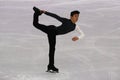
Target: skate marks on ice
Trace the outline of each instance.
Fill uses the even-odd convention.
[[[10,73],[6,72],[8,73],[2,72],[0,72],[0,80],[69,80],[70,75],[68,75],[70,74],[66,72],[56,73],[49,73],[45,72],[41,73],[34,73],[36,72],[32,73],[34,72],[30,73],[25,72],[23,73],[24,72],[20,73],[16,72],[18,73]]]
[[[11,46],[18,47],[25,48],[24,44],[27,43],[25,44],[30,43],[33,41],[37,43],[36,40],[40,38],[44,38],[42,36],[32,35],[30,34],[26,35],[28,34],[24,35],[26,34],[16,33],[0,33],[0,37],[1,35],[0,39],[1,41],[0,42],[0,46],[4,45],[5,46]],[[35,44],[30,44],[32,45],[36,44],[34,43]],[[26,45],[26,47],[27,47],[27,46]],[[30,47],[29,46],[29,48],[30,48]]]

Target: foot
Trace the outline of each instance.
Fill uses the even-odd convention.
[[[59,73],[59,69],[57,68],[53,65],[52,66],[48,65],[48,67],[46,68],[48,68],[46,72],[57,73]]]
[[[35,12],[36,13],[40,15],[44,12],[42,11],[36,7],[33,7],[33,9]]]

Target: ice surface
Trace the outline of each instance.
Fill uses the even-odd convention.
[[[0,80],[120,80],[120,25],[120,0],[25,0],[0,0]],[[57,36],[57,40],[55,60],[55,65],[60,69],[60,73],[56,74],[47,73],[45,72],[48,61],[48,48],[47,35],[42,32],[34,28],[32,24],[33,18],[33,12],[32,7],[35,6],[48,11],[53,12],[61,16],[69,18],[70,11],[75,10],[80,10],[81,12],[80,18],[77,24],[78,24],[85,34],[85,36],[83,39],[76,42],[72,42],[71,39],[74,36],[79,35],[78,33],[74,32],[61,36]],[[56,25],[60,25],[61,23],[54,19],[43,14],[40,18],[40,22],[47,25],[52,24]]]

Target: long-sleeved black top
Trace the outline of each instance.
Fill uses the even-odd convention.
[[[56,27],[57,35],[64,34],[65,34],[74,30],[75,30],[76,24],[72,23],[73,22],[69,19],[65,18],[63,18],[55,14],[48,12],[45,13],[45,14],[54,18],[58,20],[62,23],[60,26]]]

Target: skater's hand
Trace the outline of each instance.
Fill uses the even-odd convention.
[[[42,10],[40,10],[41,12],[46,13],[48,11]]]
[[[75,41],[80,39],[76,36],[72,38],[72,41]]]

